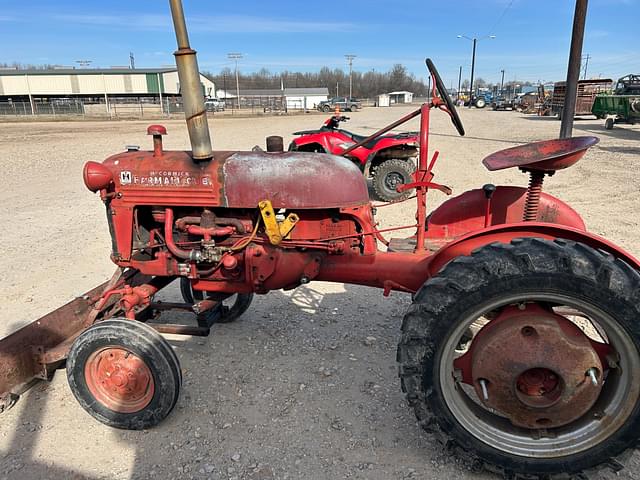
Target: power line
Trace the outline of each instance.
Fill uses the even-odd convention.
[[[495,29],[502,20],[514,2],[514,0],[511,0],[507,6],[505,8],[494,24],[489,30],[489,32],[493,32],[496,30]]]

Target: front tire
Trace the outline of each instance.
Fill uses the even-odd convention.
[[[481,98],[479,99],[477,99],[475,103],[475,107],[480,109],[485,108],[486,104],[486,100],[485,100]]]
[[[608,130],[612,130],[614,126],[614,118],[610,117],[607,117],[605,121],[605,129]]]
[[[146,429],[155,426],[168,416],[177,402],[182,382],[182,374],[178,359],[169,343],[151,327],[138,321],[123,319],[113,319],[98,323],[84,331],[74,342],[67,358],[66,368],[69,387],[82,408],[99,421],[111,427],[132,430]]]
[[[640,367],[640,289],[640,275],[625,263],[580,243],[561,240],[552,241],[529,238],[515,240],[508,244],[491,244],[474,251],[471,255],[454,259],[435,277],[427,281],[416,295],[414,303],[405,317],[397,355],[402,388],[422,427],[473,463],[512,478],[542,479],[580,477],[586,471],[602,466],[621,468],[619,458],[627,450],[639,444],[640,432],[640,386],[637,378]],[[531,305],[553,318],[564,318],[553,312],[570,312],[564,322],[574,330],[590,325],[589,337],[598,336],[606,343],[614,360],[605,367],[597,398],[587,412],[565,424],[549,429],[541,421],[540,428],[530,429],[517,426],[499,413],[486,408],[477,388],[468,387],[455,362],[471,350],[472,357],[487,339],[487,332],[495,332],[495,321],[506,311],[532,309]],[[520,349],[512,354],[519,360],[505,363],[504,369],[513,368],[525,355]],[[531,412],[543,416],[555,406],[530,407]],[[517,338],[496,346],[506,351],[515,346]],[[488,379],[487,399],[495,397],[496,393]],[[475,338],[469,341],[463,337],[476,326]],[[535,365],[526,372],[541,369]],[[606,422],[600,412],[606,412]],[[587,336],[583,330],[578,336]]]
[[[408,198],[412,191],[406,191],[401,193],[396,190],[396,187],[403,184],[411,183],[414,168],[412,162],[396,159],[392,159],[382,162],[375,170],[373,181],[373,185],[376,196],[383,201],[395,201]]]

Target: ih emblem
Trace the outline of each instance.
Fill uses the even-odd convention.
[[[127,184],[131,184],[132,182],[132,175],[130,171],[121,171],[120,174],[120,182],[122,185]]]

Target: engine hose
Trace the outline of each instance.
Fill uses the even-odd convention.
[[[178,247],[175,243],[173,237],[173,229],[174,221],[173,210],[169,208],[165,208],[165,222],[164,226],[165,240],[166,245],[170,252],[175,256],[182,259],[196,261],[202,261],[202,253],[197,250],[185,250]]]

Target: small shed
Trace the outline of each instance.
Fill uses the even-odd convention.
[[[377,96],[377,100],[376,105],[379,107],[389,107],[390,105],[390,98],[389,94],[381,94]]]
[[[388,94],[390,98],[390,103],[411,103],[413,100],[413,93],[408,91],[395,91],[393,92],[389,92]]]

